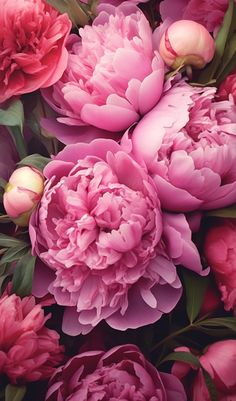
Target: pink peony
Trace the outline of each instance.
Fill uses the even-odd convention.
[[[49,329],[44,326],[45,322],[49,319],[50,315],[45,317],[41,305],[35,305],[35,299],[31,296],[22,299],[14,294],[9,296],[3,295],[0,299],[0,326],[0,374],[6,374],[12,383],[19,383],[29,382],[47,379],[53,375],[56,366],[62,361],[62,355],[63,347],[59,345],[59,335],[54,331]]]
[[[193,20],[205,26],[209,32],[212,32],[221,25],[230,0],[167,0],[163,0],[160,5],[160,10],[162,19],[170,18],[174,20],[185,19]]]
[[[66,67],[68,55],[64,45],[71,28],[71,23],[67,14],[59,15],[57,11],[50,6],[43,0],[0,0],[0,6],[4,11],[0,16],[0,92],[0,103],[14,96],[32,92],[40,88],[49,86],[55,83],[61,76]]]
[[[199,88],[193,87],[181,80],[167,91],[159,102],[138,124],[135,128],[132,137],[133,146],[136,154],[143,157],[157,185],[161,202],[164,208],[168,210],[185,212],[200,209],[213,209],[229,205],[236,201],[236,118],[236,107],[232,101],[214,102],[216,88]]]
[[[104,318],[111,327],[122,330],[139,327],[157,321],[163,314],[171,311],[179,300],[181,293],[181,286],[174,264],[182,264],[198,272],[202,271],[199,255],[191,240],[191,232],[184,215],[162,215],[155,185],[147,173],[145,165],[140,165],[113,140],[99,139],[87,144],[81,143],[69,145],[46,166],[44,173],[47,179],[43,196],[37,210],[33,213],[30,223],[30,236],[34,251],[49,267],[50,280],[45,277],[45,268],[43,272],[43,281],[54,296],[58,304],[66,306],[63,325],[63,330],[69,334],[74,335],[81,333],[86,334]],[[39,281],[39,292],[45,294]],[[52,270],[55,274],[52,280]]]
[[[125,2],[120,6],[103,5],[103,9],[94,21],[92,26],[86,26],[79,30],[81,38],[72,34],[67,44],[69,55],[68,66],[61,79],[53,86],[43,91],[44,97],[51,107],[62,116],[58,118],[59,122],[72,126],[87,126],[91,125],[108,131],[117,132],[126,129],[154,106],[160,98],[162,92],[164,73],[163,62],[154,47],[152,40],[152,31],[148,21],[140,10],[129,2]]]
[[[223,340],[212,344],[204,350],[204,354],[199,357],[199,360],[202,366],[210,375],[216,388],[218,396],[218,401],[236,401],[236,378],[235,374],[236,364],[236,340]],[[211,401],[211,399],[201,370],[181,362],[175,362],[172,368],[172,374],[179,378],[184,384],[189,400],[194,401]],[[189,352],[188,347],[180,347],[175,350],[180,351]]]
[[[236,308],[236,222],[234,219],[230,220],[225,220],[210,229],[206,235],[204,251],[208,262],[214,274],[222,295],[222,300],[224,303],[226,311],[228,310]]]
[[[116,400],[165,401],[186,401],[186,396],[182,385],[176,377],[170,374],[158,372],[145,358],[136,346],[128,344],[116,347],[107,352],[99,351],[95,351],[85,352],[70,359],[64,366],[60,367],[51,379],[46,397],[46,401],[76,401],[99,400],[103,401],[108,400]]]
[[[228,75],[224,81],[221,84],[218,91],[218,96],[219,100],[226,100],[228,99],[230,94],[232,95],[235,103],[236,105],[236,69],[232,74]]]
[[[14,143],[10,135],[5,127],[1,126],[0,127],[0,178],[7,180],[9,179],[10,175],[15,168],[15,166],[18,161],[18,157]]]

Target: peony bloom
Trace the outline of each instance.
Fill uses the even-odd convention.
[[[59,345],[59,336],[54,330],[50,330],[44,326],[45,322],[49,319],[50,315],[44,317],[44,312],[40,304],[36,305],[34,297],[26,297],[22,299],[14,294],[12,295],[3,295],[0,299],[0,323],[1,327],[0,332],[0,374],[6,374],[11,382],[20,384],[25,382],[29,382],[47,379],[51,377],[55,370],[55,368],[62,360],[62,355],[63,347]]]
[[[226,100],[228,99],[230,94],[232,95],[235,103],[236,105],[236,69],[232,74],[228,75],[224,81],[221,84],[218,91],[218,96],[219,100]]]
[[[236,201],[236,139],[235,135],[236,123],[236,107],[232,101],[214,102],[216,88],[199,88],[193,87],[181,80],[164,94],[159,102],[138,124],[135,128],[132,137],[133,146],[136,154],[143,157],[157,185],[161,202],[164,208],[168,210],[185,212],[200,209],[213,209],[229,205]]]
[[[218,396],[218,401],[236,401],[236,378],[235,374],[236,364],[236,340],[222,340],[224,341],[219,341],[210,345],[199,358],[199,360],[202,366],[210,375],[216,388]],[[206,386],[202,371],[201,369],[197,369],[182,362],[175,362],[172,368],[172,374],[179,378],[184,384],[189,400],[196,401],[211,401],[211,399]],[[180,351],[189,352],[188,347],[180,347],[175,350]]]
[[[224,16],[229,4],[229,0],[168,0],[163,0],[160,5],[160,10],[162,19],[170,18],[175,21],[181,19],[187,19],[195,21],[201,24],[206,27],[209,32],[213,32],[222,24]]]
[[[5,11],[0,14],[0,27],[1,25],[0,37],[0,103],[14,96],[32,92],[40,88],[44,88],[53,84],[60,78],[66,68],[68,55],[65,45],[66,40],[71,28],[71,23],[67,14],[59,15],[57,11],[50,6],[43,0],[10,0],[0,0],[0,7]]]
[[[173,23],[166,29],[161,39],[159,47],[159,52],[165,63],[173,69],[176,69],[184,65],[191,65],[197,68],[202,68],[213,59],[215,51],[215,45],[212,37],[204,26],[193,21],[187,20],[181,20]]]
[[[33,213],[30,223],[30,235],[34,252],[50,267],[49,271],[50,277],[48,281],[44,274],[43,283],[47,283],[48,289],[55,297],[57,303],[66,307],[63,324],[63,330],[70,335],[86,334],[104,318],[111,327],[122,330],[139,327],[157,321],[162,315],[173,309],[181,295],[181,286],[174,263],[184,265],[198,272],[202,271],[199,255],[191,240],[191,232],[184,215],[162,215],[154,181],[148,175],[144,164],[140,165],[113,140],[99,139],[88,144],[82,143],[69,145],[46,166],[44,173],[47,179],[43,196],[37,210]],[[43,294],[43,289],[38,282],[39,292]],[[52,280],[52,270],[55,274]]]
[[[42,195],[44,187],[44,179],[42,173],[34,168],[27,166],[16,169],[10,177],[9,181],[5,188],[5,191],[3,197],[3,201],[4,207],[9,217],[18,225],[23,226],[27,226],[29,221],[30,216],[33,210],[36,206],[40,199]]]
[[[63,366],[59,368],[51,379],[46,397],[46,401],[74,401],[78,400],[82,401],[93,400],[113,400],[172,401],[186,401],[186,396],[182,385],[176,377],[170,374],[158,372],[155,367],[148,362],[136,346],[127,344],[113,348],[109,352],[96,351],[85,352],[72,358]]]
[[[152,31],[148,21],[144,15],[135,5],[125,1],[120,7],[104,5],[99,15],[94,21],[92,26],[86,26],[79,30],[81,38],[71,34],[67,44],[69,55],[68,65],[61,79],[54,86],[42,91],[44,97],[51,107],[60,114],[58,121],[71,126],[87,126],[91,125],[101,129],[116,132],[126,129],[154,106],[161,96],[164,76],[164,69],[163,62],[154,48],[152,41]]]
[[[225,220],[210,229],[206,235],[204,251],[208,262],[215,276],[217,283],[222,295],[222,300],[224,303],[226,311],[228,310],[236,308],[236,222],[234,219],[230,220]]]
[[[8,180],[12,171],[13,171],[18,160],[18,157],[14,143],[10,135],[5,127],[1,126],[0,127],[0,178],[3,178],[4,180]]]

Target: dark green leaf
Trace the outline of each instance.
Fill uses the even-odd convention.
[[[13,276],[13,292],[22,297],[26,296],[31,294],[32,284],[36,257],[32,256],[29,251],[28,253],[22,256],[19,260],[16,266]]]
[[[186,363],[194,366],[198,368],[201,366],[199,361],[197,357],[190,353],[191,352],[177,351],[179,352],[174,352],[165,357],[162,361],[163,364],[163,362],[172,361],[178,361]]]
[[[9,248],[8,249],[1,258],[0,262],[0,266],[6,263],[9,263],[20,259],[23,255],[27,253],[29,249],[29,245],[27,244],[23,245],[20,245],[15,247]]]
[[[5,189],[5,187],[7,183],[3,178],[0,178],[0,187],[4,189]]]
[[[84,7],[79,1],[75,0],[47,0],[47,2],[55,8],[61,13],[67,13],[72,22],[75,26],[83,26],[87,24],[88,24],[89,18],[89,17]]]
[[[198,82],[202,83],[206,83],[211,80],[214,76],[216,72],[222,61],[227,41],[229,38],[229,34],[231,34],[231,28],[233,20],[235,4],[234,5],[234,0],[229,0],[229,5],[224,17],[223,23],[217,35],[215,42],[215,47],[216,49],[214,57],[212,61],[203,71],[198,78]]]
[[[204,320],[199,323],[199,326],[206,327],[213,327],[218,328],[226,327],[231,330],[235,332],[236,332],[236,317],[225,317],[223,318],[213,318]]]
[[[10,236],[0,233],[0,248],[5,247],[3,248],[8,248],[21,246],[25,245],[23,246],[29,245],[26,242]]]
[[[18,164],[20,166],[30,166],[34,167],[39,170],[43,171],[44,167],[51,161],[51,159],[44,157],[38,154],[34,154],[30,155],[21,160]]]
[[[5,109],[0,109],[0,124],[6,126],[11,127],[18,126],[22,132],[23,127],[24,117],[23,103],[19,100],[14,100],[10,105],[8,109],[4,110]]]
[[[202,367],[203,376],[209,393],[211,401],[218,401],[218,397],[216,388],[214,383],[209,373]]]
[[[186,270],[183,271],[183,276],[184,284],[186,295],[186,307],[187,313],[190,323],[194,323],[193,322],[198,315],[202,304],[205,292],[208,282],[208,277],[203,277]]]
[[[6,387],[5,392],[5,401],[21,401],[23,400],[26,393],[26,386],[17,386],[10,384],[9,383]]]
[[[220,68],[218,69],[216,78],[218,82],[223,80],[221,79],[225,77],[225,76],[229,74],[234,67],[236,63],[236,32],[235,32],[228,42],[224,53],[224,56],[220,65]]]
[[[226,208],[219,209],[213,210],[209,212],[206,213],[207,216],[219,217],[226,218],[236,218],[236,205]]]

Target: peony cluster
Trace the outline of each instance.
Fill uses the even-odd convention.
[[[29,382],[47,379],[51,377],[54,372],[56,367],[62,362],[63,356],[63,347],[59,345],[59,336],[56,332],[45,327],[45,322],[49,319],[50,315],[46,316],[40,304],[35,305],[35,300],[32,296],[21,299],[14,294],[12,295],[3,295],[0,299],[0,360],[0,374],[5,374],[9,378],[10,382],[20,384],[25,382]]]
[[[54,296],[57,303],[66,307],[64,317],[63,330],[72,335],[88,332],[104,318],[111,327],[122,330],[139,327],[157,321],[163,314],[171,311],[181,296],[181,284],[176,272],[175,264],[181,264],[200,273],[201,265],[197,250],[191,240],[191,232],[184,214],[173,215],[162,212],[155,183],[148,174],[145,164],[140,164],[115,141],[107,139],[99,139],[86,144],[69,145],[50,162],[43,171],[46,177],[45,189],[37,210],[33,213],[30,223],[30,236],[34,252],[55,272],[48,289]]]
[[[144,14],[134,5],[126,1],[119,7],[104,5],[92,26],[86,26],[79,30],[80,36],[71,35],[67,43],[69,58],[67,67],[61,79],[53,86],[42,91],[44,97],[51,107],[59,114],[58,121],[70,126],[86,126],[90,125],[107,131],[118,132],[126,129],[155,106],[161,96],[164,76],[164,64],[155,47],[151,28]]]
[[[68,55],[65,45],[67,38],[71,28],[71,23],[66,13],[61,15],[44,0],[24,0],[20,1],[16,0],[0,0],[0,7],[5,11],[0,14],[0,23],[1,27],[0,38],[0,104],[14,96],[31,92],[51,85],[58,81],[66,67]]]
[[[107,352],[97,351],[89,351],[73,357],[63,366],[59,368],[51,379],[49,388],[46,397],[46,401],[74,401],[79,400],[83,401],[92,400],[115,400],[170,401],[186,401],[186,396],[183,388],[179,380],[173,375],[165,373],[159,373],[145,358],[136,346],[132,345],[122,345],[114,348]]]

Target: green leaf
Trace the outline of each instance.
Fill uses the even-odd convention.
[[[205,83],[211,80],[214,76],[216,72],[222,61],[227,41],[231,32],[231,28],[233,21],[235,7],[234,0],[229,0],[229,5],[224,17],[223,23],[217,35],[215,42],[215,53],[214,57],[212,61],[203,71],[198,78],[198,82]]]
[[[0,233],[0,248],[5,247],[3,248],[8,248],[21,246],[25,245],[23,246],[29,245],[26,242],[10,236]]]
[[[15,247],[9,248],[8,249],[1,258],[0,262],[0,266],[6,263],[9,263],[20,259],[23,255],[27,253],[29,249],[29,245],[27,244],[23,245],[20,245]]]
[[[79,1],[75,0],[47,0],[47,3],[51,5],[55,8],[61,13],[67,13],[74,26],[83,26],[87,24],[88,24],[89,20],[88,12],[86,12],[85,8]]]
[[[198,315],[202,304],[206,288],[209,280],[208,277],[203,277],[188,271],[184,269],[183,274],[184,285],[186,294],[186,309],[187,313],[190,323],[193,323],[195,319]]]
[[[224,56],[220,65],[220,67],[217,72],[217,76],[216,78],[218,83],[220,82],[229,74],[236,64],[236,32],[235,32],[227,43],[226,50],[225,48]]]
[[[9,383],[6,387],[5,392],[5,401],[21,401],[23,400],[26,393],[26,386],[17,386],[10,384]]]
[[[217,318],[207,319],[200,322],[199,321],[199,326],[204,327],[212,327],[219,328],[226,327],[234,332],[236,332],[236,317],[225,317],[223,318]]]
[[[220,217],[225,218],[236,218],[236,205],[226,208],[219,209],[213,210],[209,212],[206,213],[206,216]]]
[[[28,252],[28,253],[22,256],[19,260],[16,266],[13,276],[13,292],[22,297],[26,296],[31,294],[33,277],[35,265],[36,257],[32,256],[30,252]]]
[[[7,183],[5,179],[1,178],[0,179],[0,188],[6,189],[5,188],[5,187]]]
[[[211,401],[218,401],[218,397],[216,388],[214,382],[211,377],[209,373],[201,366],[204,379],[210,396]]]
[[[194,366],[198,368],[201,366],[199,361],[198,358],[191,353],[190,352],[178,351],[179,352],[174,352],[165,357],[162,361],[163,364],[163,362],[172,361],[178,361],[186,363]]]
[[[43,171],[44,167],[52,160],[50,158],[44,157],[39,154],[31,154],[23,159],[17,164],[20,166],[30,166],[34,167],[39,170]]]

